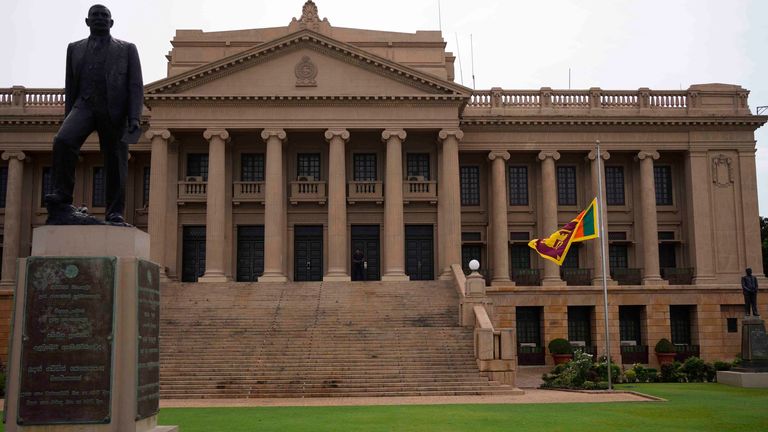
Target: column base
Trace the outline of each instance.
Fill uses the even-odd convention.
[[[554,278],[546,279],[548,278],[543,278],[541,282],[542,287],[543,286],[565,286],[567,285],[566,281],[563,280],[559,278]]]
[[[351,277],[348,275],[344,273],[336,273],[330,274],[330,273],[323,276],[323,281],[331,281],[346,282],[351,281]]]
[[[642,285],[658,285],[665,286],[669,285],[669,282],[659,277],[650,277],[648,278],[644,278],[642,281]]]
[[[405,273],[391,273],[393,274],[388,274],[382,275],[381,280],[386,282],[391,281],[395,282],[400,281],[410,281],[410,277],[409,276],[404,274]]]
[[[516,283],[510,279],[502,278],[498,278],[500,279],[493,279],[491,282],[491,286],[496,287],[512,287],[516,286]]]
[[[288,278],[284,275],[279,273],[272,273],[268,274],[266,273],[259,277],[258,278],[258,282],[271,283],[283,283],[288,282]]]
[[[229,280],[223,272],[206,272],[202,277],[198,278],[197,282],[202,283],[217,283],[228,282]]]
[[[445,270],[438,276],[438,280],[442,280],[444,281],[449,280],[453,280],[454,276],[453,271],[449,268]]]
[[[592,279],[592,285],[595,286],[602,286],[603,277],[598,277]],[[611,286],[618,286],[618,281],[614,280],[609,277],[609,278],[606,279],[606,285]]]

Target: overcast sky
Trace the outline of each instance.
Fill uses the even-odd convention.
[[[399,0],[373,1],[316,0],[321,18],[326,16],[333,26],[405,32],[442,29],[449,51],[460,55],[462,70],[456,62],[456,81],[471,87],[474,68],[475,88],[536,89],[541,87],[568,88],[568,68],[572,69],[571,88],[636,89],[643,86],[653,89],[686,89],[690,84],[718,82],[742,85],[751,91],[749,102],[754,114],[757,105],[768,105],[768,0],[441,0],[438,15],[438,0]],[[145,84],[165,77],[167,52],[176,29],[198,29],[214,31],[284,26],[300,15],[304,0],[105,0],[115,19],[112,35],[137,44],[142,62]],[[0,30],[0,87],[19,85],[30,87],[63,87],[66,43],[88,36],[84,21],[88,7],[99,0],[3,0],[4,17]],[[761,215],[768,215],[768,126],[758,130],[758,183]]]

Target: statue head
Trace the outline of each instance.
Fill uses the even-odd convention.
[[[113,26],[114,22],[111,18],[111,12],[105,5],[97,4],[90,7],[88,11],[88,16],[85,20],[87,26],[90,28],[91,34],[96,35],[108,35],[112,26]]]
[[[747,276],[751,276],[752,274],[752,269],[750,268],[746,268],[746,272]]]

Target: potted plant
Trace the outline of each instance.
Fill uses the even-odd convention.
[[[569,341],[560,337],[555,339],[551,340],[548,346],[550,352],[553,358],[555,365],[566,363],[573,359],[573,349]]]
[[[676,351],[674,346],[667,338],[661,338],[657,343],[655,347],[655,351],[660,365],[667,364],[671,364],[675,361]]]

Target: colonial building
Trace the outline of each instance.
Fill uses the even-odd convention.
[[[647,351],[662,337],[670,338],[685,356],[693,352],[707,359],[731,359],[739,350],[740,320],[744,315],[738,277],[750,266],[764,284],[758,216],[754,131],[768,120],[749,111],[748,91],[736,85],[702,84],[683,90],[559,90],[547,88],[528,90],[472,90],[454,82],[454,59],[439,31],[400,33],[334,27],[308,2],[301,17],[284,27],[216,32],[177,30],[168,56],[168,77],[145,86],[145,135],[131,150],[126,220],[151,234],[151,258],[162,266],[165,280],[197,283],[317,281],[350,281],[352,252],[359,248],[366,257],[365,279],[387,281],[452,279],[451,265],[479,259],[493,306],[491,318],[495,326],[516,328],[519,364],[543,363],[546,342],[560,336],[591,349],[604,347],[599,241],[587,242],[572,248],[562,268],[541,259],[526,245],[530,239],[548,235],[572,218],[597,195],[596,139],[602,142],[609,260],[609,319],[614,353],[622,352],[624,362],[656,363]],[[51,143],[63,117],[64,90],[17,87],[0,89],[0,116],[3,328],[7,331],[17,258],[29,255],[33,228],[46,222],[43,196],[50,190]],[[104,215],[104,176],[95,135],[83,146],[74,199],[99,217]]]

